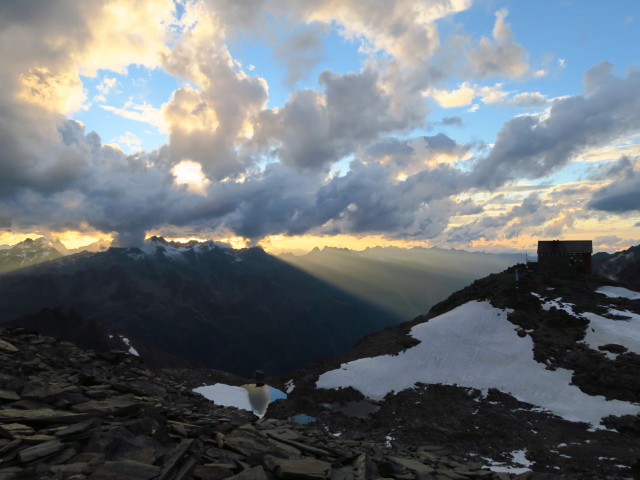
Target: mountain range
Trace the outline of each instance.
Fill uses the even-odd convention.
[[[141,248],[114,248],[98,253],[83,252],[5,273],[0,278],[0,322],[7,322],[44,308],[67,307],[86,317],[92,317],[108,329],[122,333],[132,341],[158,348],[176,356],[186,358],[205,366],[249,376],[258,368],[273,373],[293,370],[319,357],[346,351],[362,336],[398,321],[393,314],[359,299],[268,254],[260,248],[235,250],[213,242],[176,244],[154,237]]]

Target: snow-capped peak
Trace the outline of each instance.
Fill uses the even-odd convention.
[[[164,237],[152,236],[144,241],[143,245],[129,254],[134,258],[141,258],[140,253],[144,256],[159,256],[174,260],[184,260],[184,255],[186,252],[193,251],[197,253],[203,253],[218,249],[233,250],[231,246],[228,244],[211,240],[203,242],[199,242],[195,240],[190,241],[186,243],[182,243],[173,241],[167,241]]]

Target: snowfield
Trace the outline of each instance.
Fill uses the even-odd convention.
[[[507,320],[508,311],[495,308],[488,302],[471,301],[411,329],[410,334],[422,343],[395,355],[387,355],[361,359],[343,364],[340,368],[320,375],[316,388],[341,388],[351,386],[372,399],[382,399],[386,394],[410,388],[417,383],[454,385],[475,388],[485,392],[490,388],[496,388],[520,400],[543,408],[570,421],[585,422],[598,425],[604,416],[640,413],[640,405],[619,401],[607,401],[604,397],[587,395],[571,383],[572,372],[566,369],[546,370],[544,365],[533,360],[533,341],[529,336],[519,337],[516,332],[517,327]]]
[[[640,292],[635,292],[622,287],[604,286],[595,291],[596,293],[600,293],[605,295],[611,298],[626,298],[632,300],[636,300],[640,299]]]

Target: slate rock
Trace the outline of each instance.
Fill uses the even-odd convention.
[[[275,473],[278,478],[285,479],[328,479],[331,475],[331,464],[313,458],[297,459],[283,459],[271,456],[265,457],[265,464]]]
[[[140,403],[130,395],[123,395],[104,399],[106,400],[93,400],[72,406],[72,411],[84,413],[101,414],[111,414],[115,415],[128,413],[140,407]]]
[[[21,398],[13,391],[9,390],[1,390],[0,388],[0,401],[17,401]]]
[[[12,344],[2,339],[0,339],[0,350],[11,353],[17,352],[20,350]]]
[[[22,463],[28,463],[56,453],[65,448],[65,444],[57,440],[46,442],[21,450],[17,455]]]
[[[255,467],[251,468],[230,477],[226,480],[269,480],[269,478],[261,465]],[[297,478],[303,478],[302,476]]]
[[[89,415],[84,413],[76,413],[46,408],[30,410],[7,409],[0,410],[0,422],[7,422],[43,424],[68,423],[74,423],[89,418]]]
[[[202,465],[199,465],[195,467],[192,473],[193,477],[198,480],[220,480],[228,478],[233,476],[233,471],[230,469],[228,464],[206,464]]]
[[[90,480],[149,480],[157,477],[160,473],[160,467],[146,464],[130,460],[122,460],[120,461],[108,461],[94,471],[89,477]]]

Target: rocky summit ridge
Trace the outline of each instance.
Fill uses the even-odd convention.
[[[24,328],[0,329],[0,479],[138,480],[221,479],[250,480],[287,479],[361,479],[376,478],[457,480],[462,479],[507,479],[515,476],[490,471],[478,463],[466,462],[452,451],[436,445],[406,446],[367,439],[356,440],[337,437],[317,425],[299,425],[283,420],[259,419],[250,413],[213,404],[171,376],[148,370],[137,356],[121,351],[95,353]],[[519,478],[548,478],[528,475]]]
[[[396,442],[410,446],[434,442],[466,458],[503,464],[548,475],[570,478],[640,478],[640,302],[640,296],[607,279],[595,276],[543,272],[536,263],[517,266],[478,280],[433,307],[429,314],[365,337],[349,353],[325,359],[279,380],[291,390],[286,401],[275,402],[266,413],[269,418],[286,418],[294,414],[306,414],[346,438]],[[495,363],[483,363],[485,358],[497,359]]]

